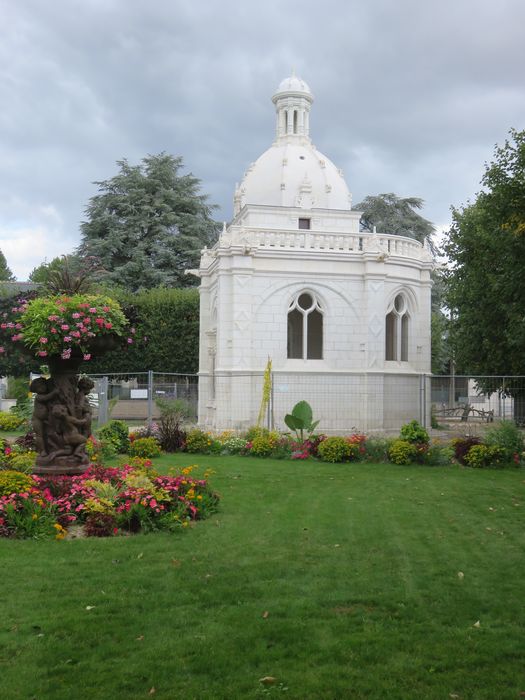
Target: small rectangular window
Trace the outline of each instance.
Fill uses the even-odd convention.
[[[308,218],[299,218],[298,221],[298,228],[301,229],[310,229],[310,219]]]

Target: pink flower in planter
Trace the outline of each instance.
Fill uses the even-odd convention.
[[[83,356],[84,361],[89,361],[91,358],[91,354],[89,353],[85,353]]]
[[[41,357],[46,357],[48,353],[44,350],[39,350],[37,354]]]
[[[48,338],[46,337],[40,337],[39,340],[40,343],[44,344],[48,342]]]
[[[61,330],[65,330],[65,331],[69,330],[69,325],[67,324],[63,324],[60,326]]]
[[[64,342],[70,342],[72,341],[72,337],[68,335],[69,336],[64,336]]]
[[[57,329],[53,327],[50,330],[51,333],[55,334],[57,333]]]
[[[0,346],[0,353],[4,353],[5,351],[4,347],[2,346]]]
[[[89,312],[93,314],[97,313],[97,309],[95,307],[91,307],[90,309],[89,307]]]

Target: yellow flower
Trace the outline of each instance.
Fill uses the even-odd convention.
[[[32,520],[36,520],[38,519],[38,515],[37,514],[33,514],[32,516]]]
[[[197,498],[197,500],[202,500],[202,495],[198,495]]]

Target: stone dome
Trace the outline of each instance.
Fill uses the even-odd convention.
[[[351,210],[351,196],[341,171],[311,143],[309,132],[309,114],[313,99],[310,87],[299,77],[293,74],[281,82],[272,100],[275,105],[277,118],[275,143],[249,167],[235,193],[234,202],[234,214],[238,213],[245,205],[257,205],[344,210]]]
[[[273,144],[247,171],[235,197],[240,197],[239,207],[252,204],[287,207],[320,208],[343,210],[351,210],[351,195],[340,170],[308,141],[302,143],[286,142]]]
[[[293,73],[290,77],[288,77],[281,81],[272,99],[275,100],[281,93],[304,93],[310,95],[313,99],[312,93],[307,83]]]

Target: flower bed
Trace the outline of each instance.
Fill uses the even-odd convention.
[[[112,468],[93,465],[82,475],[42,477],[9,470],[0,471],[0,536],[20,538],[49,538],[64,539],[71,525],[80,525],[84,536],[112,536],[122,534],[163,530],[172,531],[187,527],[190,522],[206,518],[217,509],[219,498],[210,488],[207,480],[209,472],[201,479],[190,476],[195,466],[183,468],[180,474],[167,476],[159,475],[152,467],[150,461],[138,458],[123,466]]]

